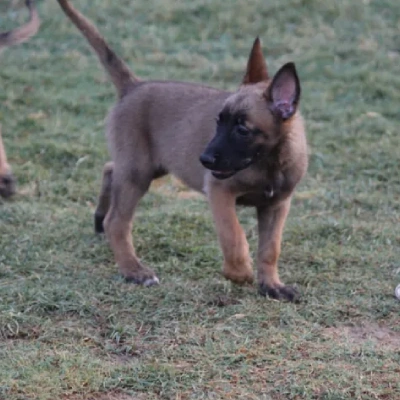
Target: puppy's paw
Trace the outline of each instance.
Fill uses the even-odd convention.
[[[127,282],[148,287],[154,286],[159,284],[159,279],[151,269],[146,267],[141,267],[141,268],[131,272],[127,273],[123,273],[124,279]]]
[[[264,282],[259,285],[259,291],[260,295],[264,296],[268,296],[273,299],[287,301],[296,303],[300,303],[300,298],[301,296],[299,291],[295,287],[282,285],[282,286],[275,285],[275,286],[265,284]]]
[[[222,273],[225,278],[233,282],[233,283],[242,285],[247,283],[248,284],[252,284],[254,280],[254,276],[252,268],[249,263],[243,263],[242,265],[233,267],[232,265],[225,263]]]

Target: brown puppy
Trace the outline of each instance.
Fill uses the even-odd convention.
[[[121,274],[128,280],[148,286],[159,282],[153,271],[141,263],[135,253],[131,233],[134,210],[153,179],[172,173],[192,188],[205,194],[209,200],[224,258],[223,275],[235,283],[253,282],[253,271],[247,242],[235,211],[236,203],[256,207],[259,227],[258,280],[260,293],[274,298],[295,301],[299,295],[295,289],[284,285],[279,278],[277,264],[281,246],[281,237],[294,189],[307,170],[307,148],[303,122],[298,109],[300,86],[294,64],[287,63],[270,79],[258,38],[254,42],[243,81],[238,90],[233,93],[195,84],[166,81],[140,81],[108,46],[96,28],[66,0],[58,0],[63,10],[84,35],[94,49],[117,89],[119,100],[108,116],[107,135],[112,162],[106,164],[103,175],[103,183],[95,218],[96,231],[102,231],[103,225]]]
[[[13,30],[0,33],[0,52],[6,47],[22,43],[26,41],[37,32],[40,25],[40,22],[36,8],[33,0],[26,0],[26,6],[28,7],[30,15],[29,21],[25,24]],[[1,126],[0,128],[0,196],[7,198],[11,196],[15,193],[15,179],[8,163],[4,146],[1,134]]]

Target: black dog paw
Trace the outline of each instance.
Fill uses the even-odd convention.
[[[295,287],[289,286],[275,286],[275,287],[264,284],[259,284],[259,294],[266,297],[267,295],[273,299],[287,301],[295,303],[299,303],[301,295],[299,291]]]
[[[0,196],[6,199],[12,197],[16,192],[16,181],[14,177],[11,173],[0,176]]]
[[[104,227],[103,223],[105,218],[105,216],[101,214],[95,213],[94,216],[94,225],[95,233],[104,233]]]

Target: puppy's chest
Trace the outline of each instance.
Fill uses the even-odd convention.
[[[275,202],[288,195],[289,180],[285,173],[274,165],[268,165],[265,169],[257,171],[249,171],[248,179],[243,179],[241,177],[238,181],[238,189],[242,194],[237,199],[237,205],[252,206],[257,207]]]

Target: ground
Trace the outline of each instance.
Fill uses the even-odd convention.
[[[92,217],[99,188],[102,164],[108,159],[103,131],[105,114],[114,101],[114,90],[89,47],[60,10],[56,1],[38,2],[43,23],[39,34],[26,44],[5,51],[0,58],[0,117],[9,158],[19,183],[19,194],[13,201],[0,204],[0,399],[77,400],[182,399],[400,399],[400,302],[392,295],[400,279],[400,179],[399,170],[400,148],[400,6],[396,0],[322,2],[315,0],[229,0],[137,0],[133,1],[75,0],[75,4],[97,24],[116,50],[142,78],[182,79],[234,90],[239,84],[254,36],[260,35],[272,74],[286,61],[295,61],[302,84],[301,109],[305,117],[310,148],[310,169],[295,197],[285,231],[280,266],[281,276],[287,284],[297,284],[304,301],[295,305],[258,297],[256,287],[234,287],[220,276],[222,258],[206,202],[170,178],[157,183],[140,204],[133,233],[139,255],[158,272],[162,285],[148,289],[124,283],[117,273],[112,254],[103,237],[94,235]],[[14,26],[26,19],[26,12],[14,2],[0,4],[1,30]],[[256,241],[256,222],[251,209],[239,212],[254,253]]]

